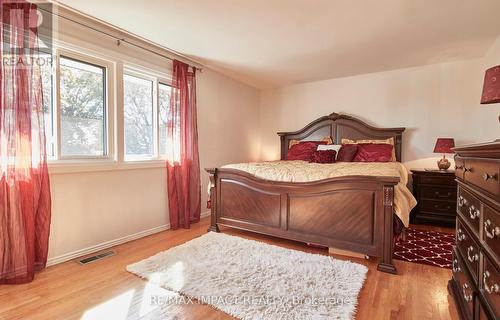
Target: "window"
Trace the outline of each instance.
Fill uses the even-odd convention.
[[[115,65],[112,61],[94,57],[92,53],[84,54],[57,47],[53,60],[49,55],[46,62],[40,69],[43,86],[43,112],[45,124],[47,155],[49,160],[73,165],[91,161],[106,160],[117,161],[156,160],[165,159],[168,148],[167,134],[168,126],[179,119],[171,119],[170,100],[171,87],[169,78],[152,71],[140,71],[132,66],[123,69],[123,89],[115,89]],[[123,123],[115,123],[115,102],[114,98],[116,94],[123,94],[123,107],[116,110],[123,110]],[[124,148],[116,148],[116,143],[120,144]],[[116,136],[116,132],[122,132],[122,136]]]
[[[106,96],[105,84],[106,68],[61,56],[59,64],[60,82],[60,153],[61,157],[92,157],[103,156],[107,155],[106,136]]]
[[[154,93],[153,91],[154,85],[153,81],[126,74],[124,77],[124,113],[125,125],[124,129],[125,135],[125,159],[129,160],[144,159],[149,159],[154,157],[155,153],[154,147],[155,143],[154,134]]]
[[[143,160],[152,160],[166,157],[167,147],[167,124],[171,115],[170,110],[170,97],[171,87],[157,77],[146,74],[139,73],[135,71],[131,71],[124,73],[124,135],[125,153],[124,157],[126,161]]]
[[[167,85],[160,83],[159,86],[159,99],[158,103],[159,107],[159,152],[160,155],[165,156],[167,152],[166,148],[167,146],[167,125],[170,115],[171,117],[170,108],[170,101],[171,87]]]
[[[114,103],[107,93],[108,81],[107,77],[109,70],[114,71],[112,63],[79,54],[61,50],[57,50],[54,55],[55,59],[50,55],[43,55],[43,64],[40,64],[41,77],[43,86],[43,111],[45,126],[47,156],[49,160],[98,159],[109,158],[113,141],[108,134],[113,128],[113,124],[108,121],[113,113],[109,109],[108,105]]]

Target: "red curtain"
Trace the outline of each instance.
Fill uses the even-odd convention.
[[[0,76],[1,89],[0,94],[0,249],[0,283],[5,284],[25,283],[33,280],[35,272],[46,266],[51,209],[50,189],[45,150],[45,140],[42,104],[42,85],[36,50],[38,38],[36,29],[38,18],[35,5],[20,0],[14,3],[0,0],[1,7],[0,44],[1,71]]]
[[[170,101],[170,111],[167,126],[167,139],[168,143],[167,150],[168,155],[167,166],[167,179],[170,225],[172,229],[189,228],[191,223],[200,221],[201,201],[200,170],[198,148],[197,118],[196,103],[196,68],[190,68],[186,63],[175,60],[173,64],[173,74]]]

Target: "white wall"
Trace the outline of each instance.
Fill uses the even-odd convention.
[[[83,253],[87,253],[102,248],[103,244],[114,243],[118,240],[161,230],[168,226],[166,174],[163,161],[152,163],[131,164],[124,162],[118,155],[116,161],[110,164],[101,164],[49,165],[52,193],[52,219],[49,246],[49,263],[59,262]],[[257,160],[259,155],[258,114],[259,91],[206,68],[197,77],[198,127],[202,185],[202,213],[206,208],[208,175],[203,168],[219,166],[224,163]],[[117,47],[115,42],[107,38],[72,25],[62,25],[59,40],[66,45],[87,48],[92,54],[115,61],[118,71],[123,63],[131,63],[168,73],[170,63],[166,60],[124,45]],[[119,115],[122,90],[117,83],[116,94],[117,107],[116,131],[118,148],[122,143],[122,119]]]
[[[333,112],[350,114],[361,118],[374,125],[382,127],[406,127],[403,140],[403,160],[410,167],[434,167],[436,158],[432,151],[437,137],[454,137],[457,144],[491,141],[500,137],[500,125],[497,118],[500,113],[500,105],[479,105],[485,68],[500,64],[500,37],[484,57],[480,59],[425,66],[308,83],[261,91],[261,159],[279,159],[279,141],[276,131],[293,131],[301,128],[314,119]]]

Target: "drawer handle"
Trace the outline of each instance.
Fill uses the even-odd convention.
[[[466,236],[464,232],[459,228],[458,227],[457,234],[457,239],[459,242],[465,240],[466,238]]]
[[[489,181],[489,180],[493,181],[497,180],[497,174],[493,174],[485,173],[483,174],[483,178],[485,181]]]
[[[457,259],[454,259],[452,265],[452,269],[454,273],[460,272],[461,270],[462,269],[458,266],[458,262]]]
[[[468,290],[469,288],[468,284],[464,283],[466,284],[463,284],[462,289],[463,293],[463,297],[466,302],[472,301],[472,294],[467,295],[466,292],[467,288]]]
[[[483,274],[483,284],[485,289],[488,294],[497,293],[500,291],[499,285],[497,284],[496,283],[490,286],[489,284],[488,286],[487,280],[490,276],[490,272],[487,270],[485,270]]]
[[[462,165],[455,165],[455,170],[463,170],[464,166]]]
[[[467,249],[467,256],[468,260],[472,263],[475,261],[477,261],[479,257],[478,258],[478,254],[474,254],[471,256],[470,254],[474,252],[474,248],[473,246],[469,246]]]
[[[489,227],[493,226],[492,225],[492,223],[490,219],[487,219],[484,223],[484,229],[485,233],[488,238],[493,239],[499,235],[500,233],[500,228],[497,226],[495,226],[490,232]]]
[[[442,194],[438,191],[437,191],[434,193],[437,197],[442,198],[447,198],[451,196],[453,194],[450,192],[446,192],[448,193],[444,195]]]
[[[480,216],[480,210],[475,208],[474,204],[473,206],[472,204],[469,208],[470,219],[471,218],[473,220]]]
[[[467,199],[466,199],[462,196],[460,195],[458,199],[458,205],[459,207],[463,207],[463,206],[467,205]]]
[[[464,166],[463,171],[466,172],[472,172],[473,170],[473,168],[472,167],[468,168]]]

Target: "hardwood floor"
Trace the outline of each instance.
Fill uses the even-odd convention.
[[[105,320],[132,319],[156,319],[161,308],[167,308],[169,313],[168,319],[231,319],[233,318],[206,305],[194,304],[179,304],[160,307],[151,304],[151,297],[157,295],[168,295],[174,293],[153,286],[126,271],[126,265],[148,257],[158,252],[180,244],[205,233],[209,223],[208,219],[204,219],[189,230],[166,231],[115,247],[116,255],[97,262],[82,266],[73,261],[50,267],[38,274],[34,282],[25,285],[11,286],[0,286],[0,319],[101,319]],[[452,298],[448,294],[446,286],[451,276],[451,270],[395,260],[399,275],[392,275],[376,271],[377,264],[375,260],[369,260],[350,258],[350,260],[369,266],[368,277],[361,292],[356,319],[458,319]],[[225,229],[226,233],[267,242],[293,249],[314,253],[327,254],[327,250],[308,246],[304,244],[230,229]],[[445,228],[433,228],[442,231],[453,231]],[[346,259],[338,255],[338,259]]]

